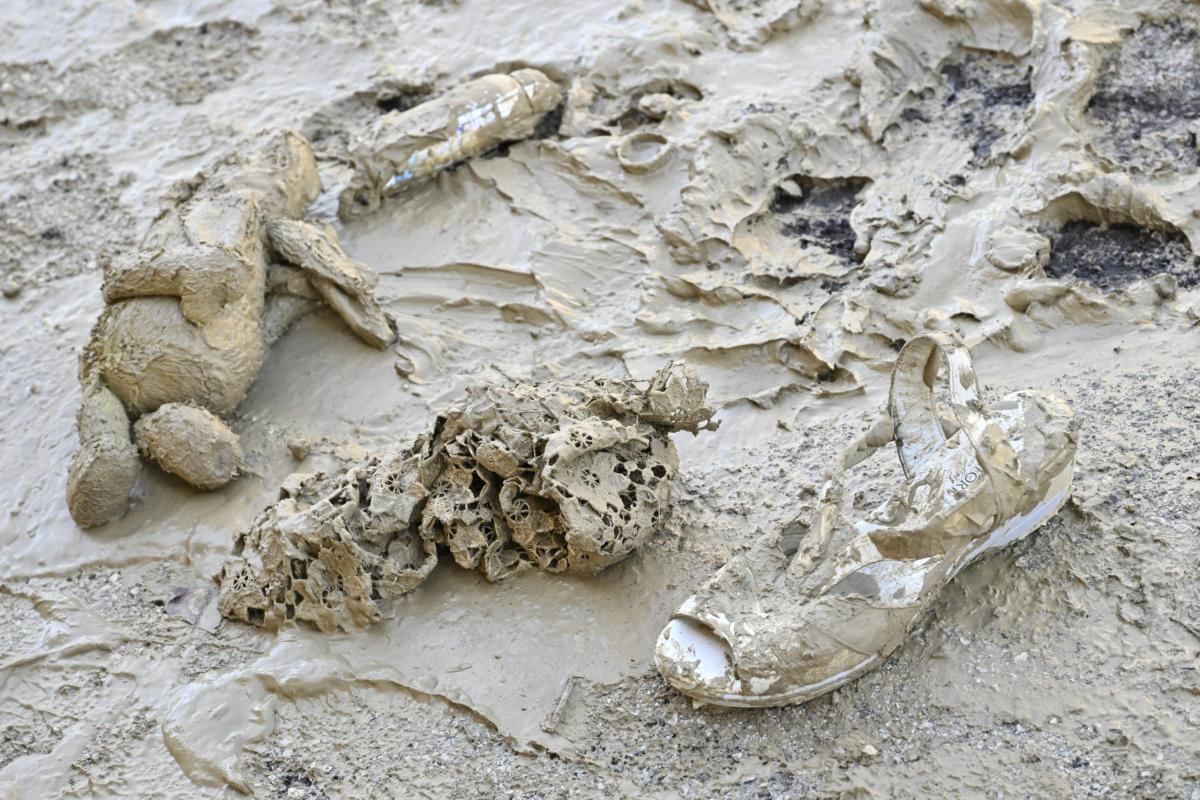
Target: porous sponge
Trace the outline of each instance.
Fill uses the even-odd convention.
[[[429,431],[403,450],[356,465],[341,475],[295,475],[286,482],[279,500],[238,537],[235,554],[222,569],[220,608],[226,616],[276,629],[290,620],[304,620],[327,632],[358,628],[388,615],[390,601],[421,584],[436,564],[439,552],[448,552],[456,563],[496,581],[531,566],[554,572],[595,573],[625,558],[656,530],[664,518],[679,458],[668,434],[716,427],[704,402],[707,387],[686,364],[672,363],[658,372],[647,387],[628,380],[600,380],[531,385],[473,387],[462,404],[438,416]]]

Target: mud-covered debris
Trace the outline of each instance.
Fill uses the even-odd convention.
[[[294,619],[307,622],[326,632],[363,626],[380,618],[387,602],[419,585],[437,563],[433,544],[422,540],[416,530],[430,475],[415,453],[403,453],[362,463],[341,475],[296,474],[283,483],[280,500],[260,514],[236,542],[235,556],[226,562],[220,576],[220,611],[224,616],[275,629]]]
[[[1188,241],[1181,233],[1168,233],[1125,223],[1102,225],[1086,221],[1071,221],[1049,234],[1051,245],[1049,261],[1045,268],[1047,275],[1056,278],[1072,276],[1107,291],[1118,290],[1135,281],[1166,273],[1171,275],[1185,288],[1200,284],[1200,267]]]
[[[70,513],[79,525],[97,525],[120,516],[126,509],[130,492],[140,471],[138,453],[130,435],[130,424],[121,400],[105,386],[95,381],[83,386],[83,398],[76,416],[77,427],[80,446],[68,470],[67,495]]]
[[[951,579],[976,558],[1029,534],[1055,514],[1070,496],[1078,432],[1070,405],[1057,396],[1036,390],[1017,391],[990,405],[983,401],[968,349],[958,336],[926,333],[909,339],[896,358],[888,401],[890,424],[876,426],[850,445],[839,459],[846,468],[865,459],[867,451],[895,441],[906,484],[873,511],[861,516],[846,506],[845,477],[839,468],[831,468],[803,537],[796,541],[790,526],[761,536],[748,550],[736,555],[686,599],[665,626],[656,646],[657,666],[670,684],[699,702],[746,707],[778,706],[804,702],[838,688],[877,666],[901,644]],[[934,386],[940,360],[946,364],[945,404],[941,412]]]
[[[204,490],[219,488],[234,478],[243,464],[243,453],[237,436],[215,415],[203,408],[179,403],[168,403],[137,420],[133,427],[134,439],[142,455],[156,462],[165,470],[179,477],[195,487]]]
[[[653,171],[665,164],[671,153],[671,143],[669,139],[655,132],[641,131],[624,136],[615,149],[617,158],[623,169],[631,173],[644,173]]]
[[[396,334],[391,322],[374,297],[373,290],[378,278],[369,268],[345,254],[338,243],[336,233],[327,225],[287,219],[276,219],[267,224],[272,247],[285,259],[305,272],[308,281],[321,297],[362,340],[380,349],[387,347],[395,338]]]
[[[74,520],[84,526],[103,524],[121,514],[137,474],[137,461],[130,462],[129,415],[150,414],[165,405],[181,404],[141,425],[142,449],[162,465],[201,488],[212,489],[233,478],[240,456],[236,436],[217,417],[231,412],[246,395],[263,361],[267,335],[278,335],[277,326],[264,324],[272,231],[281,235],[274,248],[282,257],[294,259],[312,285],[363,339],[376,346],[392,337],[391,327],[369,293],[371,284],[362,267],[343,253],[331,231],[300,219],[321,188],[309,142],[293,131],[266,132],[204,173],[172,190],[138,249],[105,265],[103,288],[105,305],[81,360],[82,406],[79,415],[80,447],[70,467],[67,500]]]
[[[1124,39],[1102,64],[1094,92],[1087,106],[1087,115],[1103,129],[1093,142],[1096,152],[1122,169],[1151,172],[1194,168],[1200,161],[1197,149],[1195,124],[1200,117],[1200,30],[1177,20],[1168,22],[1146,23]]]
[[[428,100],[433,90],[432,82],[423,70],[411,66],[394,71],[390,68],[381,74],[372,77],[371,86],[337,98],[313,112],[302,124],[301,131],[309,140],[318,159],[325,159],[348,162],[355,132],[364,130],[384,114],[406,111]]]
[[[353,144],[351,156],[356,173],[339,198],[339,214],[344,218],[370,213],[379,206],[381,198],[427,178],[441,170],[488,151],[504,143],[531,137],[544,117],[562,103],[562,89],[539,70],[522,69],[509,74],[491,74],[461,85],[442,96],[403,111],[391,112],[380,118]]]
[[[646,386],[626,380],[597,380],[574,383],[473,387],[462,404],[438,416],[429,431],[403,450],[358,464],[341,475],[295,475],[285,483],[281,500],[261,514],[237,540],[235,553],[220,573],[222,614],[273,629],[293,619],[309,622],[325,632],[360,627],[387,615],[390,601],[419,585],[436,564],[439,553],[448,553],[459,566],[478,570],[494,582],[531,565],[552,572],[595,573],[625,558],[661,526],[678,460],[669,433],[716,428],[704,400],[707,387],[687,365],[674,363],[660,370]]]

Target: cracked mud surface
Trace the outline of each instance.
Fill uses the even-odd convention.
[[[1196,8],[1177,2],[796,3],[789,0],[564,4],[339,0],[227,3],[14,2],[0,5],[0,394],[6,427],[0,457],[0,777],[0,798],[51,797],[435,797],[1122,797],[1192,800],[1200,795],[1197,538],[1197,255],[1200,182],[1194,139]],[[880,413],[897,345],[923,330],[958,330],[972,346],[987,397],[1033,386],[1070,399],[1081,426],[1078,475],[1067,508],[1033,536],[966,569],[887,665],[833,695],[801,707],[755,711],[695,709],[653,671],[652,644],[671,610],[728,557],[810,507],[827,462]],[[492,585],[474,570],[438,569],[385,620],[359,632],[327,634],[293,625],[277,633],[221,619],[215,575],[244,531],[293,471],[337,473],[418,434],[477,386],[647,377],[672,358],[685,358],[708,384],[720,430],[673,436],[680,462],[667,517],[632,555],[594,577],[529,570]],[[307,315],[274,344],[255,385],[230,418],[246,466],[240,478],[217,492],[198,493],[153,466],[143,470],[126,517],[86,534],[72,524],[62,500],[78,402],[77,357],[99,312],[102,266],[136,247],[172,186],[244,147],[260,129],[289,127],[311,136],[325,190],[308,214],[332,223],[348,254],[380,273],[377,298],[398,323],[400,339],[385,352],[360,344],[328,310]],[[335,217],[354,135],[380,117],[492,72],[536,67],[561,85],[567,101],[535,136],[461,165],[350,223]],[[618,156],[625,135],[661,135],[671,148],[648,169],[629,171]],[[895,459],[886,450],[865,464],[859,509],[897,478]]]

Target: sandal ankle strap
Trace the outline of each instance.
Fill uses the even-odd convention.
[[[969,350],[956,334],[932,333],[918,336],[908,341],[901,350],[893,367],[889,397],[889,405],[899,457],[906,476],[910,479],[919,473],[926,459],[943,445],[946,440],[935,404],[933,388],[941,355],[947,364],[950,409],[964,430],[970,430],[973,422],[987,416],[987,409],[982,400]]]

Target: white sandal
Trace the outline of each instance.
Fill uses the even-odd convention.
[[[957,335],[932,334],[915,337],[901,350],[893,370],[889,405],[899,456],[908,482],[889,501],[859,522],[840,516],[840,479],[826,483],[815,519],[798,552],[788,553],[779,533],[767,534],[712,576],[682,604],[659,636],[656,652],[657,667],[671,685],[700,702],[731,706],[776,706],[804,702],[843,685],[875,667],[903,642],[914,622],[952,577],[981,555],[1025,537],[1054,515],[1067,498],[1074,470],[1075,434],[1071,409],[1063,399],[1038,391],[1015,392],[988,408],[980,398],[969,352]],[[931,389],[942,354],[946,358],[950,408],[960,430],[946,438]],[[835,554],[823,554],[833,538],[851,540]]]

